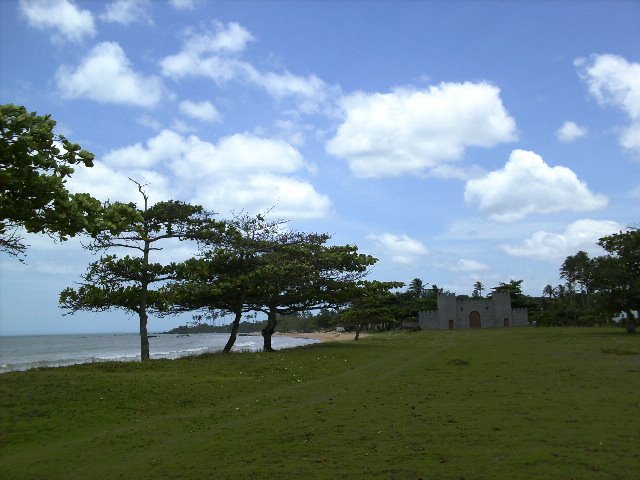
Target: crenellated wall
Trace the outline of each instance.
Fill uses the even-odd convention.
[[[418,313],[419,321],[421,329],[451,329],[480,328],[493,328],[528,325],[528,311],[524,309],[511,309],[510,292],[495,292],[490,299],[459,298],[452,294],[440,294],[437,299],[438,311],[424,311]]]

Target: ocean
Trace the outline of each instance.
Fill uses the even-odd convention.
[[[138,334],[78,334],[69,335],[0,336],[0,373],[38,368],[66,366],[75,364],[110,361],[140,361],[140,338]],[[221,351],[229,338],[228,334],[203,334],[186,335],[166,334],[152,334],[149,339],[151,359],[172,359],[211,352]],[[233,348],[234,351],[258,351],[262,349],[262,337],[258,335],[238,336]],[[271,343],[275,349],[291,348],[317,342],[317,340],[282,336],[274,336]]]

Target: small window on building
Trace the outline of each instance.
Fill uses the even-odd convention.
[[[461,307],[461,311],[464,311],[464,309],[465,308]]]
[[[489,307],[487,306],[486,305],[485,310],[489,310]]]

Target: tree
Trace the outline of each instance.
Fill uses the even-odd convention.
[[[590,287],[591,261],[587,253],[583,251],[579,251],[578,253],[572,256],[568,256],[563,263],[560,269],[560,276],[566,280],[569,292],[575,292],[577,286],[579,286],[582,292],[588,292]]]
[[[264,342],[263,351],[273,351],[271,341],[276,328],[278,315],[288,315],[298,312],[334,307],[349,303],[352,285],[366,276],[369,267],[378,260],[373,257],[358,253],[356,246],[349,245],[339,246],[325,246],[330,237],[326,234],[288,232],[277,234],[271,241],[271,246],[266,253],[260,256],[257,268],[251,274],[251,291],[247,303],[252,310],[267,313],[267,324],[262,330]]]
[[[410,283],[406,293],[410,296],[414,298],[425,298],[427,295],[427,290],[426,286],[420,278],[414,278]]]
[[[472,297],[475,298],[482,298],[482,293],[485,289],[485,288],[481,281],[476,281],[474,285],[474,289],[472,293]]]
[[[151,253],[162,249],[157,243],[171,239],[184,240],[201,236],[203,231],[210,231],[220,224],[211,220],[210,215],[199,206],[194,206],[177,201],[160,202],[151,206],[143,185],[135,182],[142,197],[144,206],[141,210],[134,204],[113,203],[105,205],[105,217],[110,220],[111,230],[102,230],[86,248],[92,251],[107,251],[114,248],[122,248],[136,252],[137,256],[127,256],[106,255],[90,265],[82,283],[78,289],[67,288],[60,293],[60,306],[72,313],[81,310],[101,312],[117,308],[138,314],[141,345],[141,361],[149,360],[149,344],[147,331],[148,313],[154,311],[163,311],[165,300],[161,292],[153,287],[175,278],[178,267],[176,263],[161,264],[150,262]]]
[[[543,292],[543,296],[548,296],[550,300],[551,299],[554,297],[555,293],[554,287],[552,285],[548,284],[544,287]]]
[[[626,313],[628,321],[627,330],[631,333],[635,333],[636,327],[632,310],[640,305],[640,229],[631,227],[627,231],[603,237],[597,243],[606,250],[608,255],[594,258],[592,265],[592,273],[593,277],[592,284],[594,291],[598,293],[598,301],[610,315],[622,311]]]
[[[178,281],[169,285],[170,310],[191,310],[195,309],[216,310],[234,314],[231,335],[223,351],[230,351],[236,338],[237,328],[244,312],[261,312],[267,314],[267,322],[262,330],[264,351],[272,351],[272,337],[280,317],[323,308],[330,308],[349,302],[347,292],[350,285],[366,275],[368,266],[376,262],[373,257],[358,254],[355,246],[325,246],[330,237],[326,234],[297,232],[286,229],[283,220],[267,221],[263,215],[252,217],[242,213],[229,222],[229,229],[214,245],[204,246],[200,259],[194,259],[184,263]]]
[[[523,280],[511,280],[507,283],[501,282],[497,287],[491,288],[492,292],[496,292],[505,291],[510,293],[510,296],[512,307],[517,308],[524,308],[533,309],[537,308],[537,304],[532,299],[532,298],[522,293],[522,286]]]
[[[223,350],[224,354],[230,352],[236,340],[243,313],[251,311],[252,305],[249,300],[254,295],[255,279],[255,272],[260,266],[261,257],[274,249],[273,238],[279,238],[283,241],[294,241],[295,237],[285,238],[283,220],[267,221],[263,215],[250,216],[241,212],[228,222],[224,231],[217,234],[214,239],[204,239],[200,257],[188,260],[180,266],[176,280],[168,285],[165,290],[169,299],[167,307],[168,311],[174,313],[183,311],[204,310],[212,314],[219,311],[223,314],[230,313],[234,315],[229,338]]]
[[[352,299],[348,308],[340,314],[339,320],[346,325],[353,327],[356,331],[355,340],[359,340],[359,334],[364,324],[376,324],[378,325],[395,321],[393,304],[394,296],[390,290],[401,287],[405,284],[398,282],[362,281],[353,285],[351,292]]]
[[[0,250],[17,257],[25,253],[27,248],[20,233],[21,228],[30,233],[44,233],[62,241],[87,229],[92,229],[100,221],[101,203],[86,193],[70,194],[65,187],[66,180],[73,174],[75,165],[92,167],[94,155],[62,136],[54,133],[55,122],[49,115],[39,116],[34,112],[29,113],[24,106],[0,105]]]

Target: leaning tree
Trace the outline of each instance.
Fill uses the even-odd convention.
[[[245,212],[234,214],[232,219],[227,221],[224,230],[216,231],[213,237],[201,236],[199,257],[186,260],[179,266],[175,280],[166,285],[163,290],[167,300],[165,314],[173,314],[197,310],[206,311],[209,315],[232,314],[234,318],[231,324],[231,334],[222,352],[230,352],[236,340],[239,327],[243,314],[252,311],[251,299],[258,283],[255,278],[255,272],[260,265],[261,258],[279,245],[272,240],[279,238],[283,241],[288,241],[284,236],[285,220],[267,220],[264,215],[251,216]]]
[[[104,252],[116,249],[134,253],[125,255],[109,254],[92,263],[83,277],[83,281],[77,289],[67,288],[60,293],[60,306],[72,313],[83,310],[99,312],[120,309],[138,314],[142,362],[149,359],[149,343],[147,331],[148,313],[158,311],[164,311],[165,298],[160,290],[163,284],[175,278],[180,265],[176,262],[160,263],[151,261],[152,254],[162,250],[161,243],[165,245],[171,239],[183,240],[199,238],[206,231],[210,237],[212,232],[221,227],[221,223],[213,220],[211,214],[196,206],[177,201],[163,201],[149,206],[149,198],[141,184],[135,181],[143,200],[143,206],[139,209],[135,204],[107,203],[104,208],[104,221],[111,227],[96,234],[93,240],[86,248],[94,252]]]
[[[49,115],[40,116],[33,112],[28,112],[24,106],[0,105],[0,250],[19,258],[27,249],[20,231],[32,233],[45,233],[58,240],[64,240],[84,230],[93,228],[100,219],[101,203],[86,193],[70,194],[65,184],[76,166],[92,167],[94,155],[54,131],[56,123]]]
[[[325,245],[331,236],[324,234],[292,232],[284,234],[273,241],[273,249],[261,256],[258,266],[251,275],[252,288],[248,303],[252,310],[267,314],[267,322],[262,331],[264,351],[272,351],[272,336],[276,329],[278,317],[304,311],[338,307],[349,302],[354,283],[366,277],[369,267],[376,263],[377,259],[371,256],[359,253],[355,245]]]
[[[230,228],[211,245],[206,245],[200,258],[191,260],[182,265],[179,281],[170,283],[166,289],[170,305],[168,309],[172,312],[199,309],[234,314],[231,335],[224,350],[229,351],[233,345],[242,314],[249,311],[266,313],[267,321],[262,331],[264,351],[272,351],[272,339],[279,316],[341,305],[350,301],[349,294],[351,285],[366,275],[368,267],[376,262],[375,258],[358,253],[355,246],[326,246],[330,236],[326,234],[298,232],[287,229],[284,220],[268,221],[261,215],[254,217],[243,214],[229,221]]]

